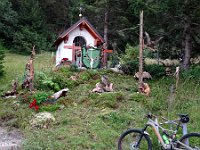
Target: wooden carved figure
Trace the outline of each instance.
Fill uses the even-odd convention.
[[[27,64],[26,63],[25,71],[26,69],[25,74],[25,78],[23,83],[22,84],[22,88],[25,89],[25,88],[29,88],[30,91],[33,91],[34,87],[34,82],[33,84],[34,80],[34,63],[35,51],[35,47],[34,45],[32,51],[31,56]]]
[[[150,96],[151,90],[149,85],[147,84],[149,83],[142,83],[141,87],[139,89],[140,91],[139,92],[143,93],[147,96]]]

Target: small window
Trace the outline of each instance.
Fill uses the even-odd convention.
[[[81,36],[77,36],[76,38],[75,36],[73,43],[75,43],[75,46],[82,46],[80,47],[86,46],[86,40]]]

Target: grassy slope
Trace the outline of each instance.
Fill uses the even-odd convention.
[[[94,149],[101,150],[116,149],[117,139],[122,132],[131,127],[142,127],[146,120],[142,119],[146,112],[152,112],[166,116],[168,116],[168,112],[171,112],[169,116],[171,118],[175,118],[175,113],[189,113],[191,117],[191,123],[188,125],[189,131],[200,131],[199,101],[200,93],[200,86],[193,80],[185,79],[187,80],[180,79],[179,89],[176,93],[175,100],[169,105],[169,87],[175,80],[170,77],[166,77],[162,79],[151,81],[152,93],[151,97],[146,97],[136,93],[136,82],[132,76],[119,75],[114,73],[106,72],[112,82],[114,83],[115,93],[101,94],[89,94],[88,91],[92,89],[97,81],[89,81],[69,91],[69,95],[61,102],[65,104],[65,109],[52,112],[56,119],[56,122],[47,129],[31,129],[28,123],[31,117],[35,112],[29,109],[28,106],[23,104],[18,107],[14,107],[12,99],[4,99],[0,100],[0,121],[9,126],[19,127],[25,135],[26,140],[23,148],[29,150],[32,149]],[[17,77],[19,81],[22,81],[25,65],[29,57],[12,54],[6,54],[5,63],[5,67],[6,73],[4,77],[0,79],[0,90],[3,91],[11,89],[11,81]],[[46,71],[52,69],[51,54],[41,55],[37,55],[35,63],[35,68],[36,72],[41,71]],[[157,143],[154,136],[152,136],[152,140]],[[155,149],[156,144],[154,146]]]

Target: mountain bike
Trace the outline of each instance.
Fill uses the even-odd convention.
[[[142,129],[130,129],[121,134],[121,135],[118,141],[118,150],[152,150],[152,142],[149,136],[149,133],[146,131],[148,127],[151,127],[157,138],[160,145],[163,150],[200,150],[200,133],[194,133],[196,132],[190,133],[185,133],[178,141],[177,136],[179,128],[183,128],[183,125],[188,123],[189,122],[189,118],[188,114],[178,114],[179,118],[175,120],[169,120],[163,117],[159,117],[165,121],[160,123],[158,121],[158,117],[155,115],[151,114],[147,114],[146,117],[147,119],[148,117],[148,121]],[[166,128],[165,125],[170,125],[170,128]]]

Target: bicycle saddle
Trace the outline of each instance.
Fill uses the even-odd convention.
[[[186,123],[189,122],[189,115],[187,114],[178,114],[179,118],[180,116],[180,120],[182,123]]]

